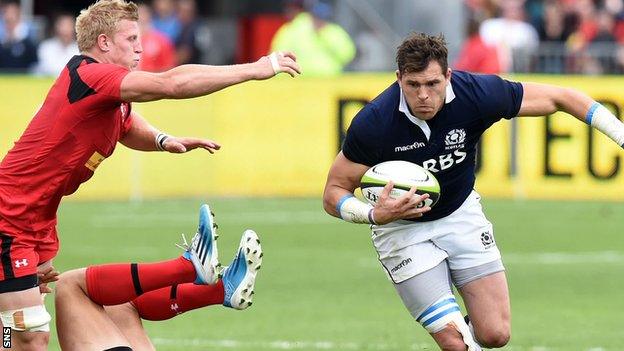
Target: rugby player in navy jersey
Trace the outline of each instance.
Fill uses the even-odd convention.
[[[417,33],[410,36],[399,46],[397,54],[397,80],[358,113],[349,127],[342,150],[337,156],[329,172],[324,194],[324,208],[330,214],[349,222],[371,224],[373,243],[381,261],[404,304],[411,314],[431,335],[442,350],[479,350],[483,347],[496,348],[506,345],[510,338],[510,306],[508,288],[500,253],[495,243],[492,225],[483,214],[478,193],[474,190],[476,145],[483,132],[499,119],[520,116],[543,116],[563,111],[596,128],[624,147],[624,125],[607,109],[586,95],[576,90],[544,84],[511,82],[494,75],[477,75],[448,69],[446,44],[443,37]],[[374,208],[352,196],[364,173],[375,164],[390,160],[403,160],[418,164],[434,173],[441,185],[441,198],[433,208],[421,206],[425,196],[414,196],[415,189],[395,199],[388,197],[393,183],[388,183]],[[470,320],[465,322],[450,285],[456,286],[465,304]]]
[[[131,108],[131,103],[167,99],[182,99],[203,96],[242,82],[268,79],[283,71],[295,77],[300,71],[292,53],[273,53],[253,63],[229,66],[183,65],[162,73],[136,72],[142,50],[139,35],[137,5],[126,0],[100,0],[81,12],[76,21],[77,42],[81,53],[70,60],[51,88],[44,102],[21,137],[0,163],[0,315],[3,326],[11,329],[12,347],[18,350],[47,350],[50,317],[39,293],[49,291],[45,284],[57,278],[51,263],[59,248],[56,226],[56,212],[62,197],[72,194],[84,182],[91,178],[102,161],[111,156],[118,142],[135,150],[181,153],[200,148],[213,152],[219,149],[219,144],[209,140],[169,136],[160,132]],[[252,250],[239,250],[232,265],[222,271],[218,267],[215,228],[209,208],[202,205],[198,232],[181,257],[163,262],[96,266],[70,271],[61,275],[56,288],[57,333],[63,350],[129,350],[131,345],[139,349],[153,349],[142,328],[139,317],[155,320],[167,319],[188,310],[217,303],[242,310],[250,305],[252,289],[261,256],[259,242],[253,231],[245,231],[240,246]]]

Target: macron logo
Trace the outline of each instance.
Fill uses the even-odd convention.
[[[420,148],[423,147],[425,147],[425,143],[423,142],[414,142],[414,143],[409,145],[403,146],[399,146],[395,147],[395,152],[400,152],[407,151]]]
[[[396,266],[391,269],[391,273],[394,273],[399,270],[403,268],[408,265],[408,264],[412,262],[411,258],[407,258],[402,261]]]

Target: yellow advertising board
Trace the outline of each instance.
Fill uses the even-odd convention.
[[[214,155],[201,151],[178,155],[154,152],[146,153],[131,151],[120,145],[113,156],[103,161],[90,181],[82,187],[73,198],[90,199],[121,199],[147,197],[151,198],[175,196],[321,196],[327,172],[339,148],[340,139],[352,118],[362,106],[394,81],[394,74],[350,74],[334,78],[281,77],[272,80],[242,84],[206,97],[189,100],[173,100],[133,104],[133,108],[161,130],[174,135],[203,137],[219,141],[224,147]],[[482,141],[477,189],[484,195],[502,197],[604,199],[624,200],[624,174],[620,160],[624,153],[608,139],[569,116],[557,114],[548,118],[524,118],[499,122],[487,132]],[[52,80],[24,77],[0,77],[0,126],[0,154],[4,155],[19,136],[43,100]],[[614,109],[617,113],[624,104],[624,79],[580,77],[531,77],[514,78],[560,84],[581,89]]]

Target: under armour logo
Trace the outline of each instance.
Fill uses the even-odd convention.
[[[18,268],[22,267],[23,266],[28,266],[28,260],[24,258],[25,259],[17,260],[15,262],[15,267]]]
[[[177,314],[179,307],[177,303],[172,303],[170,306],[171,310],[176,312]]]

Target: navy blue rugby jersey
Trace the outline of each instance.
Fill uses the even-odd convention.
[[[523,90],[521,83],[508,81],[494,75],[478,75],[454,70],[446,94],[446,100],[442,109],[429,121],[419,120],[411,114],[398,83],[393,84],[368,104],[356,115],[349,128],[342,149],[344,155],[353,162],[372,167],[379,163],[392,160],[403,160],[418,164],[435,174],[441,186],[441,197],[432,210],[415,221],[431,221],[447,216],[460,207],[472,190],[475,182],[476,146],[483,132],[493,124],[503,118],[509,119],[518,115],[522,100]]]

